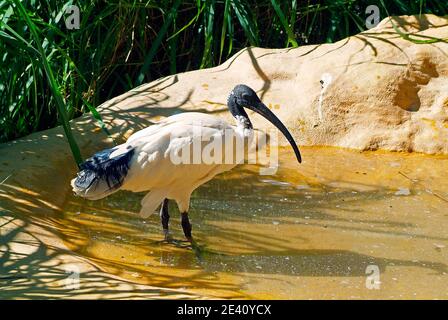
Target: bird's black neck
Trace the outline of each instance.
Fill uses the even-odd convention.
[[[230,112],[236,120],[239,126],[241,126],[245,129],[253,129],[252,123],[251,122],[247,114],[242,106],[238,104],[238,103],[235,98],[231,95],[228,99],[227,104]]]

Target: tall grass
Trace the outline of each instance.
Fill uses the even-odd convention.
[[[62,124],[76,160],[80,161],[79,151],[70,132],[69,120],[86,112],[90,112],[101,126],[101,117],[94,108],[102,102],[143,83],[169,74],[217,65],[242,48],[250,45],[276,48],[295,47],[307,44],[336,41],[365,29],[365,7],[375,3],[381,10],[381,16],[392,15],[429,13],[448,15],[448,5],[446,1],[432,0],[322,0],[318,1],[304,0],[192,0],[188,1],[172,0],[85,0],[81,1],[35,0],[0,0],[0,142],[17,138],[33,132]],[[79,7],[81,15],[80,29],[69,30],[65,26],[66,8],[74,3]]]
[[[47,56],[43,48],[41,39],[39,35],[40,31],[35,25],[19,0],[14,0],[14,4],[17,10],[18,16],[22,18],[25,22],[30,31],[33,40],[37,48],[35,48],[19,35],[12,29],[6,26],[8,31],[22,39],[22,44],[27,44],[26,49],[35,51],[36,53],[37,64],[44,70],[48,84],[51,90],[63,128],[73,154],[74,159],[78,165],[82,162],[82,160],[79,148],[72,134],[68,119],[67,111],[57,82]]]

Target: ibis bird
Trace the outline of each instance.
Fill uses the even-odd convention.
[[[253,139],[253,126],[244,108],[249,109],[259,114],[269,121],[280,130],[292,146],[299,164],[301,160],[300,152],[292,136],[283,123],[271,112],[250,87],[240,84],[235,87],[230,93],[227,100],[228,109],[236,121],[236,125],[232,125],[219,118],[208,114],[193,112],[186,112],[174,115],[166,118],[156,124],[132,134],[124,144],[98,152],[81,164],[79,173],[71,182],[74,193],[79,196],[92,200],[101,199],[119,190],[127,190],[135,192],[148,192],[141,201],[141,215],[146,218],[160,206],[160,217],[166,241],[171,239],[169,232],[169,222],[170,216],[168,210],[169,201],[174,199],[181,214],[181,225],[186,239],[193,243],[192,228],[188,215],[191,194],[197,188],[219,174],[234,167],[239,163],[176,163],[170,155],[191,146],[198,141],[204,141],[210,138],[223,138],[226,133],[231,132],[235,138],[247,141]]]

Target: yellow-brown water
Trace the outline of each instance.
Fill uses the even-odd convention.
[[[145,221],[138,214],[141,195],[121,192],[99,201],[88,201],[70,196],[64,211],[62,234],[69,248],[93,261],[105,271],[122,276],[132,282],[167,288],[177,288],[214,298],[278,298],[282,299],[323,298],[448,298],[448,157],[376,152],[361,153],[333,148],[306,148],[303,153],[304,163],[299,166],[289,149],[282,150],[279,170],[275,176],[259,176],[257,166],[242,166],[218,177],[200,188],[193,194],[190,215],[193,226],[193,234],[202,249],[200,258],[185,243],[173,244],[164,243],[158,215],[154,215]],[[171,218],[170,225],[175,239],[183,239],[177,208],[173,203],[170,209]],[[370,264],[379,270],[379,289],[368,289],[366,269]]]

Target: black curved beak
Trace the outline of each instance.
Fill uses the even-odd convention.
[[[297,145],[292,136],[288,130],[284,125],[268,107],[260,101],[256,105],[252,106],[245,106],[249,109],[256,112],[262,116],[270,122],[281,131],[292,147],[295,153],[297,159],[300,164],[302,161],[301,155]]]

